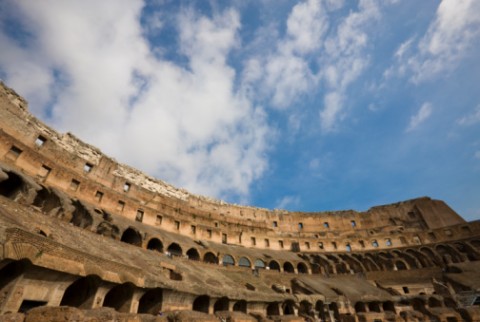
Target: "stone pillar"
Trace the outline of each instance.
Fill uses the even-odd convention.
[[[135,289],[131,300],[130,303],[130,308],[129,313],[137,313],[138,311],[139,302],[140,298],[144,295],[146,291],[141,289]]]
[[[92,303],[92,308],[98,308],[103,306],[104,299],[109,290],[114,286],[110,285],[100,285],[97,290],[94,296],[93,305]]]

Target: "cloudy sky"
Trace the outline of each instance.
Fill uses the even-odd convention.
[[[310,211],[345,209],[364,210],[372,206],[426,195],[444,200],[468,220],[480,219],[480,1],[474,0],[362,0],[358,1],[322,0],[142,1],[138,0],[26,1],[1,0],[0,5],[0,78],[29,100],[31,112],[61,132],[69,131],[121,162],[130,164],[152,175],[193,192],[233,202],[271,208]]]

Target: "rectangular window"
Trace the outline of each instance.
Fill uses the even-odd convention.
[[[405,286],[403,287],[402,287],[404,294],[409,294],[409,288]]]
[[[161,225],[162,223],[163,217],[161,215],[157,215],[156,217],[156,221],[155,224],[157,225]]]
[[[298,227],[300,230],[303,229],[303,223],[299,222],[301,223],[298,223]]]
[[[125,202],[121,200],[119,200],[117,206],[117,211],[122,212],[123,212],[125,206]]]
[[[361,248],[365,248],[365,242],[362,240],[360,240],[359,243],[361,247]]]
[[[431,232],[430,233],[429,231],[428,236],[432,241],[435,241],[437,239],[435,233]]]
[[[39,174],[38,174],[41,178],[45,178],[50,174],[51,170],[52,169],[45,165],[42,165],[39,171]]]
[[[406,238],[402,236],[400,237],[399,238],[399,239],[402,245],[406,245],[407,243],[406,239],[404,239]]]
[[[196,226],[195,225],[191,225],[191,233],[194,234],[196,233]]]
[[[377,240],[373,240],[372,242],[372,246],[376,248],[380,245],[378,243]]]
[[[356,227],[356,223],[355,220],[352,220],[351,222],[351,226],[354,227]]]
[[[346,244],[346,250],[347,252],[351,252],[351,245],[350,244]]]
[[[131,186],[131,184],[127,182],[126,182],[123,187],[123,191],[126,192],[128,192],[130,190]]]
[[[324,245],[323,242],[318,242],[318,248],[320,249],[324,249]]]
[[[222,234],[222,242],[223,244],[227,244],[227,234],[223,233]]]
[[[35,145],[38,147],[40,147],[44,145],[47,139],[44,137],[40,135],[40,137],[39,135],[35,141]]]
[[[84,172],[88,173],[92,171],[93,167],[94,166],[90,163],[86,163],[84,166],[83,171],[84,169]]]
[[[329,229],[329,223],[328,222],[324,222],[323,226],[325,227],[323,228]]]
[[[255,237],[251,237],[251,245],[254,246],[256,245],[256,241]]]
[[[337,243],[336,242],[332,242],[332,245],[334,249],[337,249]]]
[[[278,227],[278,222],[277,221],[273,221],[273,226],[274,228]]]
[[[180,228],[180,222],[179,221],[175,221],[174,223],[176,231],[177,230],[181,229]]]
[[[265,243],[265,247],[270,247],[269,239],[265,239],[264,241]]]
[[[392,242],[390,238],[387,238],[385,241],[386,245],[388,246],[392,246]]]
[[[23,151],[19,148],[13,145],[9,151],[6,155],[7,158],[11,160],[16,160],[20,155]]]
[[[305,247],[306,249],[310,249],[310,243],[309,242],[305,242]]]
[[[135,220],[139,222],[142,222],[143,221],[144,211],[140,209],[138,209],[137,212]]]
[[[284,244],[282,240],[280,240],[278,241],[279,245],[279,248],[283,249],[284,248]]]
[[[74,179],[73,178],[70,184],[70,190],[77,191],[79,187],[80,183],[78,180]]]
[[[207,229],[207,232],[208,238],[212,238],[212,230],[211,229]]]
[[[97,191],[95,195],[95,198],[97,202],[101,202],[102,199],[104,194],[102,192],[98,191]]]

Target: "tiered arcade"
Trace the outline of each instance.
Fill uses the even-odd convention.
[[[24,100],[2,83],[0,89],[0,244],[0,314],[32,321],[61,316],[82,321],[108,321],[115,318],[120,319],[187,321],[269,321],[447,321],[480,321],[480,221],[466,222],[442,201],[425,197],[373,208],[363,213],[351,210],[313,213],[291,212],[234,205],[188,193],[119,163],[69,133],[59,134],[31,115]]]

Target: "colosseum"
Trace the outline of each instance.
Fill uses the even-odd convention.
[[[0,257],[0,321],[250,321],[443,321],[480,321],[480,221],[467,222],[444,202],[426,197],[375,207],[363,212],[351,210],[308,213],[240,206],[189,193],[120,163],[69,133],[60,134],[31,115],[24,99],[2,83],[0,87]]]

